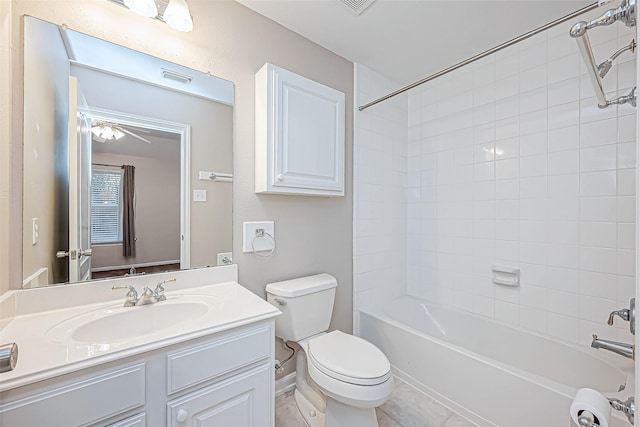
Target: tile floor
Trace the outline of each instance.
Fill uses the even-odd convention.
[[[396,386],[390,399],[380,407],[376,409],[379,427],[476,427],[474,424],[433,400],[428,396],[396,378]],[[293,390],[276,398],[276,427],[306,427],[306,424],[298,410],[294,399]]]

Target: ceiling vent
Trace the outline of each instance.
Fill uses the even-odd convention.
[[[189,76],[162,68],[162,77],[166,79],[174,81],[185,84],[189,84],[192,80],[193,79]]]
[[[350,11],[356,15],[362,14],[375,0],[336,0],[341,4],[347,7]]]

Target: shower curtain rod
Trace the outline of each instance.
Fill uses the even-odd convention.
[[[593,3],[578,10],[521,35],[481,53],[438,72],[384,96],[359,107],[358,110],[362,111],[372,106],[416,87],[464,66],[531,37],[547,29],[575,18],[580,15],[595,9],[606,2],[602,0]]]

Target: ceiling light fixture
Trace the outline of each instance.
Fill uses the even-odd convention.
[[[158,14],[158,10],[154,0],[124,0],[124,5],[134,12],[138,14],[146,17],[155,18]]]
[[[126,135],[119,129],[118,129],[116,125],[109,123],[97,123],[91,127],[91,132],[97,137],[107,140],[119,140]]]
[[[170,0],[168,5],[163,14],[162,18],[168,25],[177,30],[185,32],[193,31],[193,23],[186,0]]]

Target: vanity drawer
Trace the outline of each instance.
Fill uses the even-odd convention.
[[[145,405],[145,363],[141,363],[127,367],[114,370],[92,373],[73,383],[60,387],[53,388],[0,406],[0,426],[10,426],[50,427],[54,419],[57,426],[85,426],[140,406]]]
[[[242,367],[269,357],[273,339],[270,326],[264,326],[220,338],[206,343],[167,355],[168,377],[168,394],[174,393]]]

